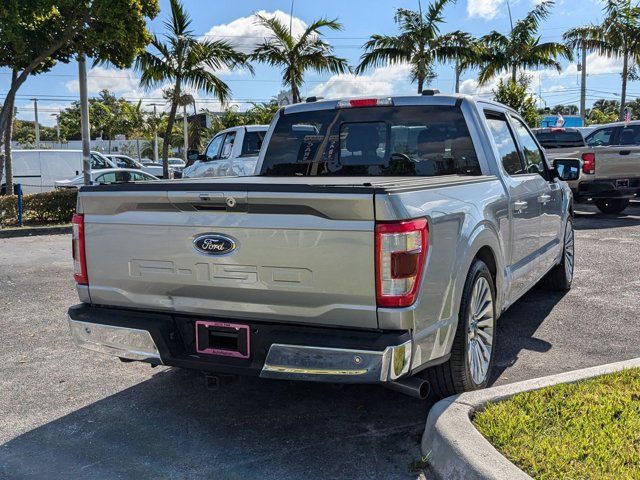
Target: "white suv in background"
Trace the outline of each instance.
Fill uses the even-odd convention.
[[[223,176],[248,176],[254,174],[261,147],[268,128],[268,125],[249,125],[245,126],[229,128],[218,133],[209,143],[204,153],[200,155],[196,152],[189,152],[189,162],[182,172],[184,178],[212,177]]]

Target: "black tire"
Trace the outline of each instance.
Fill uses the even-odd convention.
[[[574,266],[574,237],[573,222],[570,217],[565,226],[563,241],[564,244],[562,258],[561,262],[552,269],[545,277],[543,281],[544,286],[552,290],[561,291],[568,291],[571,287],[573,278]]]
[[[598,199],[594,201],[596,206],[602,213],[609,214],[618,214],[622,212],[626,209],[629,204],[629,199]]]
[[[495,357],[496,341],[495,306],[495,289],[494,282],[488,267],[483,261],[475,259],[467,275],[461,301],[458,323],[449,360],[443,364],[432,367],[418,374],[430,382],[431,391],[438,399],[464,392],[485,388],[488,383]],[[470,329],[470,311],[474,286],[481,278],[485,279],[489,286],[492,303],[493,326],[491,334],[492,338],[492,345],[488,367],[484,380],[477,384],[473,379],[470,367],[469,356],[468,337]]]

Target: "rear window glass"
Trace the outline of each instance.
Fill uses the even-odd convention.
[[[538,131],[534,132],[537,139],[541,145],[546,149],[562,148],[581,147],[585,146],[585,142],[581,133],[577,131],[554,131],[546,130],[544,131]]]
[[[264,137],[267,132],[261,131],[255,131],[253,132],[245,132],[242,148],[241,156],[258,156],[263,142]]]
[[[262,168],[262,176],[430,176],[456,174],[463,175],[480,175],[481,171],[473,144],[461,110],[457,107],[439,106],[401,107],[378,107],[335,109],[285,114],[278,121],[268,145]]]

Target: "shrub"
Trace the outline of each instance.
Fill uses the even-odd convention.
[[[23,196],[23,222],[40,223],[46,222],[59,223],[66,223],[70,222],[76,208],[77,196],[77,189],[66,189]],[[14,195],[0,197],[0,225],[11,225],[17,223],[18,213],[18,197]]]

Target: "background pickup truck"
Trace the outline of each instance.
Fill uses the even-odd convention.
[[[215,135],[209,143],[203,155],[196,151],[188,151],[189,165],[182,170],[182,178],[192,178],[226,176],[243,176],[254,175],[259,154],[268,126],[264,125],[246,125],[248,126],[235,127],[224,130]]]
[[[578,180],[568,183],[574,194],[575,201],[582,202],[592,200],[602,213],[620,213],[629,205],[629,199],[640,193],[640,122],[632,122],[628,125],[619,122],[598,127],[587,135],[585,139],[577,129],[567,128],[554,128],[536,129],[535,134],[550,160],[558,158],[577,158],[582,160],[581,172]]]
[[[560,178],[577,178],[578,160],[558,160],[552,170],[534,136],[515,112],[499,104],[463,96],[426,95],[409,97],[357,99],[296,104],[278,111],[268,131],[258,164],[259,176],[87,187],[81,189],[74,224],[75,277],[81,304],[69,308],[70,329],[77,345],[120,357],[223,374],[258,375],[265,378],[380,384],[423,398],[431,387],[438,396],[484,387],[489,383],[496,342],[496,322],[501,313],[545,276],[552,288],[569,289],[573,278],[574,241],[571,191]]]

